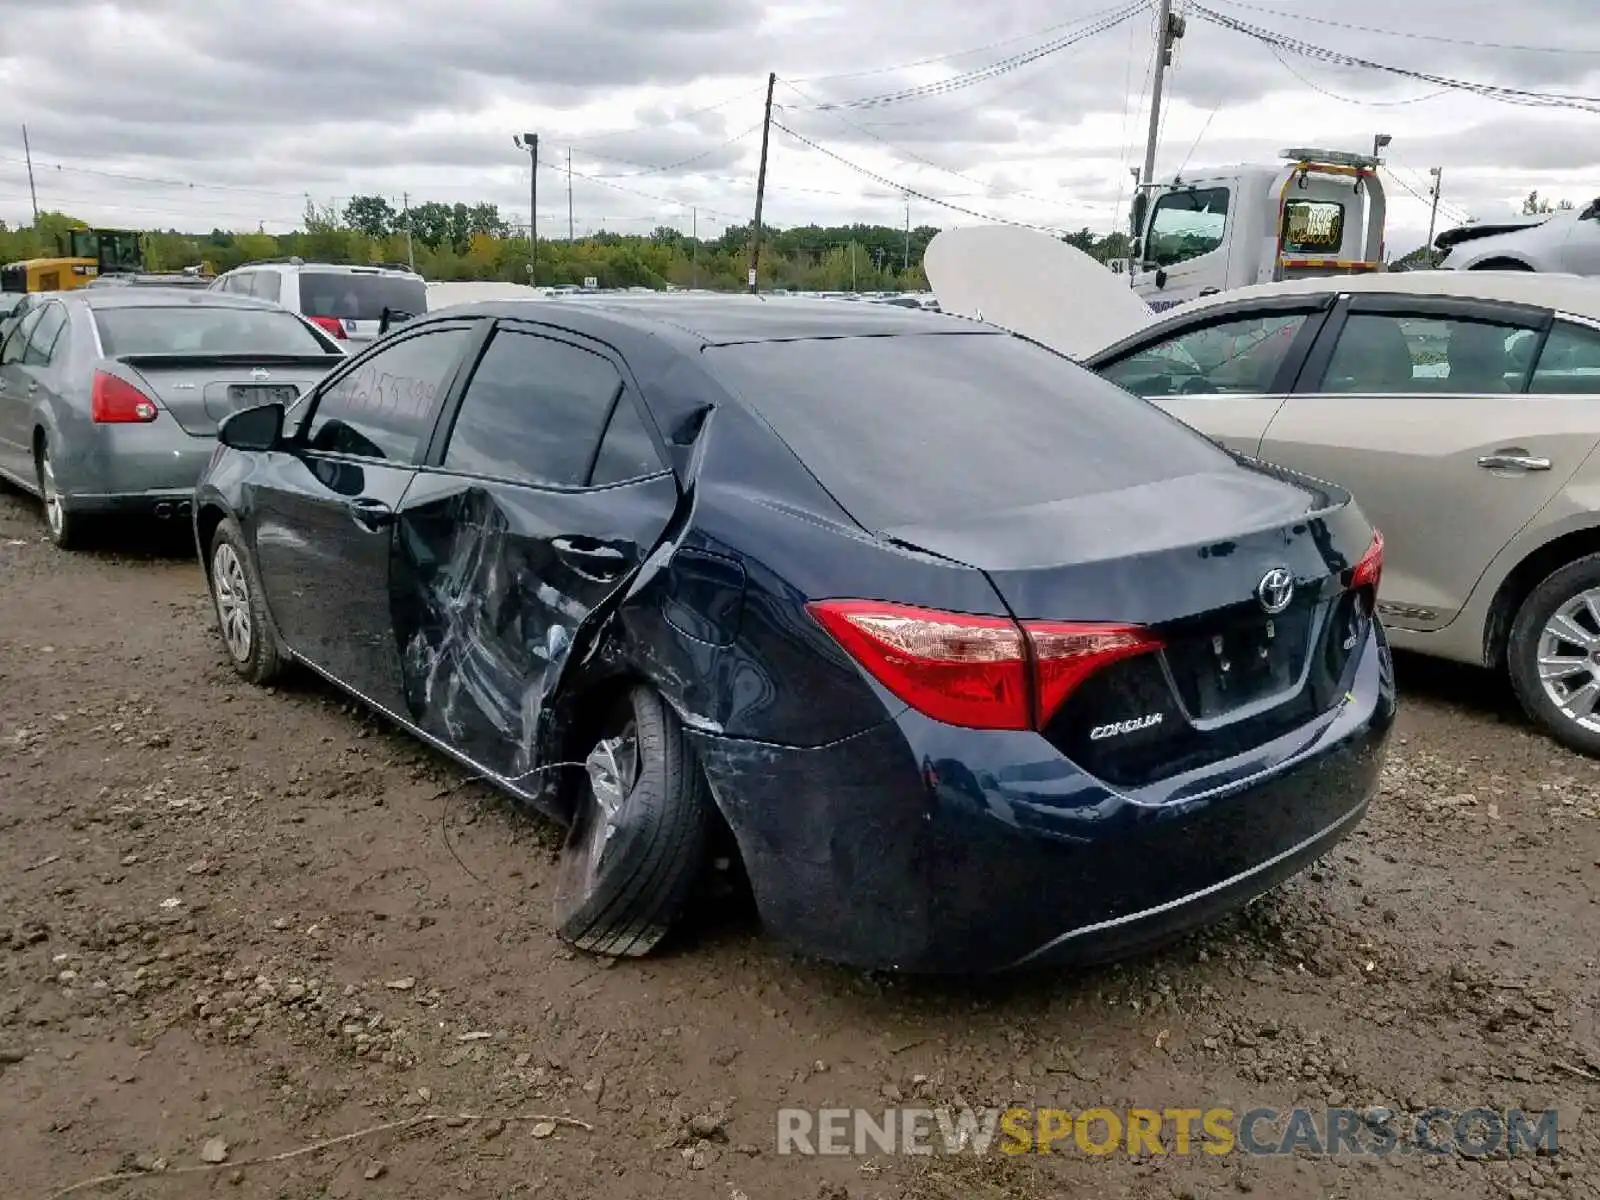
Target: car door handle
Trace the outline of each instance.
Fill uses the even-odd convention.
[[[573,570],[587,578],[603,581],[615,579],[626,569],[628,558],[618,549],[599,540],[585,537],[563,537],[553,539],[551,545],[556,552]]]
[[[394,520],[395,512],[388,504],[372,498],[362,497],[349,502],[348,507],[353,520],[360,526],[371,531],[376,531],[386,527]]]
[[[1552,469],[1552,461],[1548,458],[1523,454],[1500,452],[1479,457],[1477,461],[1479,466],[1486,469],[1502,469],[1532,471],[1544,471]]]

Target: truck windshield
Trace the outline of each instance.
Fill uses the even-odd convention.
[[[1223,242],[1227,223],[1229,196],[1227,187],[1188,190],[1164,194],[1156,203],[1150,226],[1145,261],[1150,266],[1171,266],[1217,249]]]

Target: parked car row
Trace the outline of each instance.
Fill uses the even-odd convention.
[[[1581,548],[1583,488],[1572,484],[1600,436],[1581,420],[1600,305],[1586,315],[1579,295],[1485,297],[1424,288],[1410,274],[1400,289],[1322,280],[1235,292],[1072,356],[1001,328],[904,307],[741,296],[594,296],[534,304],[511,298],[427,311],[346,357],[330,333],[262,300],[215,292],[180,300],[284,321],[322,344],[284,394],[250,396],[189,378],[200,335],[162,351],[127,351],[116,330],[156,294],[126,288],[80,298],[96,335],[97,372],[137,388],[157,415],[206,447],[192,518],[226,653],[241,676],[262,684],[297,666],[323,676],[566,829],[553,915],[563,938],[600,954],[644,954],[664,939],[708,859],[738,855],[768,931],[803,950],[858,966],[923,971],[988,970],[1121,955],[1209,920],[1298,871],[1355,827],[1373,794],[1397,703],[1382,613],[1412,643],[1446,600],[1539,689],[1578,745],[1600,587]],[[1459,455],[1502,492],[1488,502],[1456,471]],[[1298,435],[1276,438],[1301,396],[1314,402]],[[1573,525],[1544,516],[1560,493]]]

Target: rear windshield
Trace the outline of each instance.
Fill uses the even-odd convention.
[[[307,316],[338,318],[344,320],[379,321],[386,307],[393,313],[407,313],[416,316],[427,312],[426,285],[420,277],[384,274],[360,274],[333,272],[302,272],[299,276],[301,312]]]
[[[706,349],[704,365],[769,423],[852,516],[868,528],[880,530],[1094,494],[1225,467],[1232,461],[1222,450],[1146,402],[1074,363],[1022,338],[993,334],[966,333],[839,338],[739,344]]]
[[[131,354],[244,354],[327,355],[338,353],[327,346],[297,317],[282,310],[192,306],[176,307],[134,307],[98,309],[94,315],[104,353],[109,357]]]

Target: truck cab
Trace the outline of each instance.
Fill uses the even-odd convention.
[[[1282,151],[1283,164],[1246,164],[1175,177],[1136,197],[1132,217],[1131,287],[1154,309],[1164,309],[1193,298],[1237,287],[1305,275],[1345,274],[1382,269],[1385,201],[1376,157],[1332,150],[1290,149]]]

